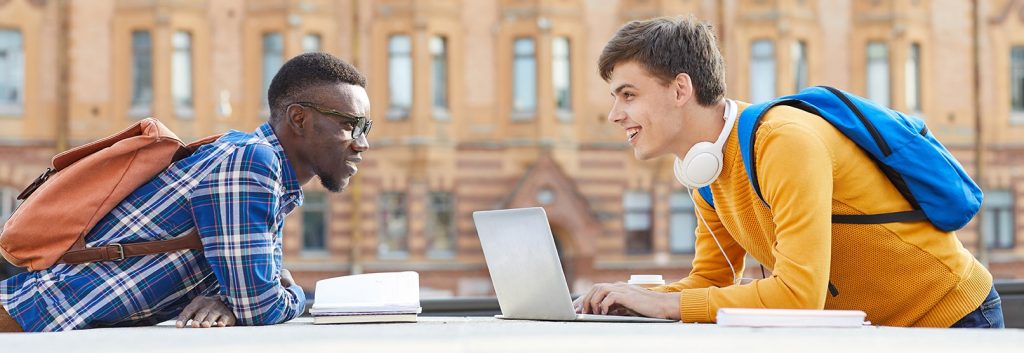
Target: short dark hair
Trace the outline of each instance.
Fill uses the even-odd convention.
[[[330,54],[321,52],[300,54],[287,62],[282,66],[272,80],[267,94],[269,106],[271,110],[271,118],[275,117],[294,96],[311,87],[320,85],[344,83],[366,87],[366,79],[354,66]]]
[[[600,75],[605,81],[609,80],[616,65],[630,61],[636,62],[666,85],[680,73],[686,73],[691,77],[696,93],[698,103],[704,106],[710,106],[724,97],[726,87],[724,61],[717,46],[715,36],[710,25],[699,22],[691,16],[685,17],[663,17],[640,21],[632,21],[620,28],[604,48],[599,60]]]

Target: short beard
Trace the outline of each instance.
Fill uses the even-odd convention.
[[[335,179],[321,173],[318,173],[317,175],[320,182],[323,187],[329,191],[335,193],[341,192],[344,189]]]

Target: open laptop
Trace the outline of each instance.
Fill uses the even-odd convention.
[[[516,319],[562,321],[645,322],[676,322],[672,320],[641,317],[579,314],[575,312],[545,212],[542,207],[473,212],[474,220],[502,314],[495,317],[503,319]]]

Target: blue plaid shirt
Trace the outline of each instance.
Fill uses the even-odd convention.
[[[304,308],[305,295],[299,286],[283,287],[279,283],[282,266],[282,227],[285,216],[302,203],[302,193],[294,172],[278,140],[267,123],[251,134],[232,131],[213,143],[202,147],[192,156],[177,163],[131,194],[97,224],[86,238],[88,246],[160,240],[186,235],[194,228],[198,229],[204,249],[169,253],[78,265],[59,264],[44,270],[19,274],[0,283],[0,302],[26,331],[55,331],[99,327],[149,325],[175,318],[196,296],[218,296],[234,313],[240,325],[263,325],[280,323],[298,317]]]

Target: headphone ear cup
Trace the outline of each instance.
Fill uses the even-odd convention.
[[[691,148],[682,160],[676,159],[674,165],[674,172],[677,179],[683,185],[694,189],[706,186],[715,180],[721,172],[722,166],[722,152],[713,143],[704,141],[696,144]]]

